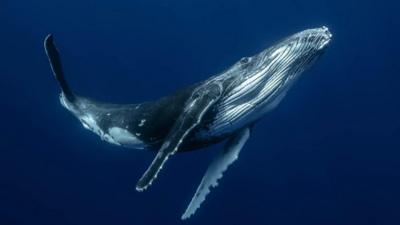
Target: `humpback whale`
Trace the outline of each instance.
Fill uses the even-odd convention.
[[[70,89],[63,72],[60,54],[55,44],[53,35],[48,35],[43,43],[49,60],[52,71],[61,89],[60,100],[61,104],[79,120],[83,126],[98,135],[104,140],[112,144],[135,149],[146,149],[155,152],[156,156],[137,183],[136,190],[143,191],[151,185],[168,159],[176,153],[200,149],[226,140],[224,148],[218,152],[206,171],[193,197],[181,218],[186,219],[195,213],[210,191],[211,187],[215,187],[226,169],[237,159],[240,152],[250,136],[250,132],[255,123],[279,104],[290,88],[304,71],[312,65],[324,52],[330,41],[332,36],[327,27],[322,27],[304,30],[287,37],[276,44],[250,57],[244,57],[224,71],[205,80],[154,101],[135,104],[115,104],[102,102],[78,95]]]

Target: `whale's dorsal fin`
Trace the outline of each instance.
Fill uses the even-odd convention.
[[[240,152],[250,135],[250,130],[247,126],[231,137],[225,146],[225,148],[217,155],[209,166],[196,192],[186,210],[181,218],[183,220],[188,218],[195,213],[205,199],[210,190],[211,187],[216,187],[218,184],[218,180],[223,177],[223,173],[228,167],[231,164],[237,159]]]
[[[135,190],[142,191],[152,184],[153,180],[156,178],[158,173],[162,168],[164,164],[170,156],[177,152],[184,140],[196,126],[200,124],[205,114],[214,104],[220,97],[222,93],[222,84],[215,82],[210,82],[202,85],[194,91],[189,99],[186,103],[182,112],[165,139],[162,146],[152,163],[138,182]]]

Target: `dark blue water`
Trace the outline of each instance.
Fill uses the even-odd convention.
[[[0,224],[77,225],[219,224],[320,225],[400,225],[400,137],[399,50],[400,27],[399,4],[395,1],[306,1],[292,0],[272,1],[254,0],[176,1],[116,0],[112,1],[50,0],[36,1],[2,0],[0,4],[0,78],[1,114],[0,175]],[[67,78],[74,90],[83,95],[110,102],[134,103],[157,98],[223,70],[240,58],[262,50],[281,38],[301,30],[327,25],[333,34],[331,45],[320,61],[299,80],[278,108],[257,125],[239,160],[231,167],[195,216],[183,223],[179,219],[195,190],[212,157],[222,146],[217,146],[201,151],[177,155],[171,159],[153,186],[144,193],[134,192],[134,185],[154,157],[148,152],[122,149],[108,144],[83,128],[58,102],[59,91],[41,44],[46,34],[53,33],[62,55]]]

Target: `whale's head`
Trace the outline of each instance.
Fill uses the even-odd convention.
[[[331,41],[332,35],[327,27],[324,26],[319,28],[305,30],[290,36],[268,49],[262,52],[254,57],[259,69],[266,69],[270,74],[275,73],[283,73],[290,77],[299,74],[312,65],[315,61],[325,50]]]
[[[277,106],[296,79],[320,57],[327,47],[331,40],[332,36],[327,27],[319,27],[321,28],[310,29],[299,32],[286,38],[267,49],[253,56],[243,58],[236,63],[229,69],[220,76],[227,77],[232,80],[229,85],[217,108],[218,113],[212,127],[213,132],[219,134],[224,132],[228,133],[233,131],[234,127],[239,128],[258,120],[263,115]]]
[[[266,79],[256,79],[260,81],[278,76],[280,80],[295,78],[314,63],[325,50],[331,41],[332,35],[327,27],[324,26],[319,28],[309,29],[302,31],[285,38],[271,47],[251,57],[244,57],[231,67],[229,72],[246,77],[258,76]]]

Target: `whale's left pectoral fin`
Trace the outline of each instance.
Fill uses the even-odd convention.
[[[250,135],[250,128],[246,127],[231,137],[227,143],[224,149],[217,155],[209,166],[199,186],[189,205],[184,213],[181,218],[183,220],[188,218],[195,213],[205,199],[210,190],[211,187],[216,187],[218,184],[218,180],[223,177],[223,172],[227,169],[229,165],[236,161],[241,150],[248,139]]]
[[[142,191],[152,184],[153,180],[156,178],[158,173],[162,168],[164,164],[170,156],[176,153],[186,138],[194,128],[200,124],[205,114],[214,104],[220,97],[222,93],[222,86],[218,83],[212,83],[202,86],[197,90],[195,90],[190,98],[187,102],[181,114],[165,139],[161,148],[152,163],[138,182],[135,190]]]

